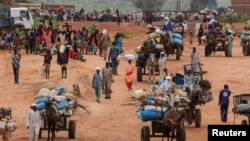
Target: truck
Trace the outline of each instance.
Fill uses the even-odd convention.
[[[3,19],[11,17],[14,19],[14,25],[21,25],[19,24],[23,25],[26,30],[30,30],[33,27],[34,23],[32,15],[30,11],[27,7],[12,7],[4,6],[0,6],[1,11],[0,12],[2,16],[1,19]]]
[[[15,21],[15,23],[19,23],[23,24],[25,29],[29,29],[28,30],[32,28],[34,24],[33,18],[29,9],[25,7],[11,7],[10,10],[10,17],[13,17]]]

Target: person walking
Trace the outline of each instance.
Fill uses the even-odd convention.
[[[30,46],[29,48],[30,44],[30,37],[28,33],[29,32],[25,32],[25,42],[24,43],[26,51],[26,54],[29,54],[29,52]]]
[[[12,66],[14,74],[14,80],[17,85],[19,82],[19,70],[20,66],[21,54],[18,52],[16,51],[19,49],[15,48],[14,47],[14,51],[12,55]]]
[[[195,36],[198,36],[198,32],[200,28],[201,22],[200,24],[200,20],[197,20],[197,21],[194,28],[194,32]]]
[[[40,112],[38,111],[35,103],[33,103],[30,108],[32,109],[28,112],[27,124],[26,124],[27,126],[28,131],[29,129],[29,141],[38,141],[38,138],[41,125],[41,119]]]
[[[198,36],[198,42],[200,46],[202,44],[202,40],[201,39],[204,33],[204,30],[201,23],[199,30],[198,28],[198,33],[197,38]]]
[[[100,38],[100,47],[99,52],[100,56],[103,56],[104,58],[105,61],[107,57],[108,47],[108,43],[110,40],[110,38],[106,29],[103,29],[102,34]]]
[[[228,107],[229,105],[229,98],[231,94],[231,90],[230,92],[229,87],[227,84],[224,84],[224,88],[220,91],[219,96],[219,101],[218,105],[220,106],[220,111],[221,121],[223,122],[227,122]]]
[[[67,78],[67,69],[69,58],[69,49],[70,51],[69,47],[65,47],[65,49],[64,53],[61,54],[60,59],[61,71],[62,75],[61,78]]]
[[[104,91],[103,89],[105,95],[105,99],[111,99],[111,95],[112,91],[111,87],[111,83],[115,83],[114,82],[113,76],[112,69],[110,66],[110,62],[106,62],[105,66],[106,65],[102,70],[103,81],[104,89]]]
[[[112,65],[112,71],[114,75],[118,75],[117,69],[118,65],[118,61],[119,51],[115,44],[115,41],[114,43],[113,41],[112,46],[110,49],[108,57],[108,59],[109,63],[111,59]]]
[[[50,50],[47,50],[47,54],[45,55],[44,56],[44,62],[45,72],[45,76],[48,80],[49,79],[50,71],[50,69],[52,57]]]
[[[128,89],[128,91],[132,90],[133,75],[134,71],[134,65],[132,65],[132,60],[128,60],[128,63],[125,68],[125,75],[126,73],[125,78],[126,85]]]
[[[196,49],[196,47],[193,47],[193,50],[191,54],[191,58],[192,70],[195,74],[195,72],[200,72],[200,58],[199,53]]]
[[[35,52],[36,44],[36,39],[37,33],[35,29],[33,27],[30,33],[30,46],[29,44],[30,50],[30,54],[34,53]]]
[[[60,64],[59,60],[60,62],[60,53],[61,41],[59,37],[58,36],[56,43],[55,42],[55,47],[57,51],[57,64]]]
[[[159,79],[162,80],[164,79],[165,75],[164,69],[167,69],[167,59],[166,55],[163,51],[160,53],[160,57],[158,61],[158,64],[160,75]]]
[[[122,39],[121,35],[118,31],[118,33],[116,33],[114,42],[115,42],[116,47],[119,49],[119,54],[125,53],[124,52],[124,51]]]
[[[226,34],[228,35],[226,36],[228,43],[228,47],[226,53],[227,51],[227,57],[232,57],[232,51],[233,43],[233,39],[232,30],[229,30],[229,32],[228,30]]]
[[[95,90],[96,100],[99,104],[100,102],[100,97],[101,91],[103,87],[103,79],[102,75],[100,71],[101,70],[100,67],[96,67],[96,72],[93,76],[92,83],[92,88]]]

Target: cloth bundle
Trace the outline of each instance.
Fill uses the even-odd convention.
[[[11,133],[15,131],[16,130],[18,126],[17,127],[17,122],[13,120],[9,119],[1,119],[0,122],[0,135],[2,135],[2,139],[5,140],[9,140],[10,136],[11,138]]]
[[[35,102],[37,106],[37,109],[42,112],[43,111],[45,110],[45,107],[48,102],[53,101],[53,103],[56,108],[56,109],[60,114],[61,115],[72,116],[76,109],[76,98],[74,94],[66,92],[65,88],[63,87],[58,87],[50,91],[49,89],[45,88],[40,89],[40,90],[35,98]]]

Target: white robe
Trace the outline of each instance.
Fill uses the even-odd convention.
[[[167,57],[162,57],[160,58],[159,58],[158,62],[159,72],[160,74],[159,79],[162,80],[163,80],[166,74],[165,75],[164,69],[168,67],[166,66],[167,64]]]
[[[194,29],[196,37],[198,34],[198,32],[200,28],[200,23],[197,22]]]
[[[30,141],[38,141],[38,137],[41,125],[41,118],[40,113],[37,109],[36,113],[34,110],[30,110],[28,114],[27,122],[26,126],[30,128],[29,129]]]
[[[200,72],[200,66],[197,64],[200,63],[200,59],[199,52],[196,51],[195,53],[191,53],[191,64],[195,64],[197,65],[192,65],[192,71],[195,72]]]

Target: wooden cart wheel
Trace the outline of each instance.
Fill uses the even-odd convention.
[[[150,141],[150,130],[148,126],[143,126],[141,130],[141,141]]]
[[[250,48],[248,47],[249,46],[244,44],[242,48],[243,48],[243,55],[245,56],[249,56],[250,51],[249,50]]]
[[[181,50],[180,46],[178,45],[176,45],[176,60],[180,60]]]
[[[241,125],[247,125],[247,120],[242,120]]]
[[[210,55],[209,45],[206,45],[205,48],[205,57],[209,57]]]
[[[76,124],[74,120],[70,120],[69,123],[68,127],[69,125],[68,133],[68,138],[70,139],[74,139],[75,138],[76,128]]]
[[[247,46],[248,50],[248,54],[250,55],[250,45],[248,44]]]
[[[201,110],[199,109],[195,109],[195,118],[194,116],[195,120],[195,127],[201,127]]]
[[[137,67],[137,80],[138,82],[142,82],[142,67]]]
[[[228,57],[229,57],[228,46],[228,44],[226,44],[224,48],[225,56]]]
[[[181,127],[177,130],[176,141],[186,141],[186,135],[185,128],[183,127]]]

